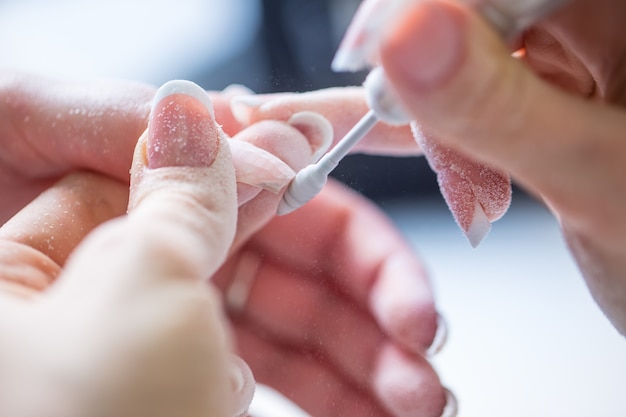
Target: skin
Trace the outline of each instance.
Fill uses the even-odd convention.
[[[621,36],[626,4],[618,0],[573,0],[548,18],[529,28],[511,45],[506,45],[479,16],[459,2],[430,0],[412,3],[382,35],[378,57],[401,102],[433,144],[451,148],[470,158],[510,174],[515,181],[548,205],[561,224],[564,236],[596,301],[619,332],[626,335],[626,198],[626,143],[623,139],[626,126],[626,38]],[[250,107],[247,118],[251,121],[277,117],[322,101],[309,101],[309,95],[333,97],[329,108],[314,107],[332,121],[338,138],[366,112],[362,90],[350,88],[285,96]],[[360,146],[359,151],[384,154],[414,154],[419,151],[413,142],[395,128],[380,126]],[[359,114],[334,112],[338,109],[360,109]],[[522,52],[522,59],[511,57],[511,47]],[[385,134],[388,141],[378,141]]]
[[[455,2],[441,1],[420,2],[409,9],[388,32],[381,45],[381,62],[406,108],[443,143],[510,173],[517,182],[546,202],[560,221],[565,237],[595,299],[617,329],[626,335],[626,198],[626,158],[624,94],[626,41],[621,34],[626,5],[618,0],[575,0],[549,18],[525,32],[516,45],[525,48],[524,60],[511,59],[510,51],[479,17]]]
[[[148,165],[145,132],[153,87],[129,83],[67,83],[3,71],[0,76],[0,139],[3,151],[0,160],[0,192],[3,196],[0,235],[0,336],[13,342],[0,346],[0,382],[15,401],[0,403],[29,415],[38,415],[20,395],[38,396],[47,414],[56,407],[73,415],[88,415],[94,404],[113,415],[158,415],[150,402],[122,395],[129,391],[160,399],[159,405],[181,411],[178,415],[229,415],[228,351],[230,345],[249,363],[257,379],[278,388],[313,415],[330,416],[356,412],[373,416],[439,416],[445,402],[444,391],[434,370],[422,355],[436,337],[437,317],[428,280],[418,259],[384,216],[369,203],[340,186],[331,184],[315,201],[288,217],[273,219],[281,195],[260,189],[235,211],[235,192],[251,185],[236,184],[225,145],[208,167],[191,160],[186,166]],[[217,122],[235,140],[245,140],[278,156],[296,171],[308,163],[312,150],[308,134],[283,121],[267,120],[244,127],[230,113],[231,92],[211,93]],[[224,312],[214,290],[227,288],[244,256],[260,257],[249,299],[242,310]],[[377,239],[387,244],[363,247],[362,226],[377,229]],[[129,204],[129,168],[132,162],[132,185]],[[215,285],[200,285],[210,278]],[[44,345],[50,349],[32,349]]]

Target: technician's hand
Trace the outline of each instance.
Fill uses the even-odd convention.
[[[622,35],[626,4],[619,0],[575,0],[546,21],[528,31],[522,38],[522,46],[526,48],[526,58],[522,61],[511,58],[510,51],[480,18],[455,1],[418,1],[399,18],[384,40],[381,52],[382,64],[406,107],[422,126],[446,144],[511,173],[518,182],[546,201],[559,219],[568,242],[598,303],[621,333],[626,334],[626,111],[621,107],[625,102],[626,60],[626,38]]]
[[[17,417],[148,416],[236,416],[244,412],[251,398],[250,374],[239,360],[231,359],[228,335],[224,329],[219,300],[204,283],[225,260],[235,235],[237,211],[235,174],[228,143],[204,104],[193,96],[174,93],[157,102],[148,133],[139,140],[133,162],[129,214],[97,226],[101,220],[118,214],[128,188],[115,180],[100,174],[81,172],[70,175],[49,188],[2,227],[0,251],[0,339],[0,415]]]

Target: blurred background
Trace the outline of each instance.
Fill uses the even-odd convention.
[[[457,393],[460,401],[460,417],[532,416],[613,417],[626,416],[623,395],[626,384],[626,343],[609,324],[590,297],[560,235],[558,226],[545,208],[516,189],[513,206],[477,250],[471,249],[454,223],[437,190],[436,179],[422,158],[386,158],[355,155],[343,161],[333,175],[372,199],[388,213],[422,257],[430,271],[442,313],[447,317],[451,329],[449,344],[435,361],[444,382]],[[66,78],[125,78],[159,85],[170,79],[191,79],[207,89],[221,89],[233,83],[243,84],[260,93],[284,91],[305,91],[320,88],[360,84],[366,74],[334,74],[330,69],[331,60],[359,0],[53,0],[0,0],[0,66]]]

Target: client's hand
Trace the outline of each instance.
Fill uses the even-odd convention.
[[[243,413],[248,403],[236,404],[234,391],[241,391],[241,383],[250,378],[241,362],[230,359],[229,338],[223,327],[219,301],[203,282],[225,261],[236,229],[236,188],[234,168],[226,139],[199,97],[206,94],[198,88],[202,95],[172,94],[157,102],[148,133],[139,139],[133,163],[129,215],[98,225],[123,211],[129,187],[102,174],[78,172],[65,177],[36,198],[0,229],[0,339],[0,415],[17,417],[150,416],[234,416]],[[250,400],[251,389],[243,402]]]
[[[258,232],[274,215],[281,196],[278,192],[293,174],[284,164],[297,171],[310,162],[312,156],[328,145],[327,126],[318,115],[292,113],[282,121],[266,120],[243,129],[230,111],[231,98],[241,90],[233,89],[212,95],[216,119],[233,138],[230,142],[238,181],[239,217],[230,260],[215,278],[221,286],[228,286],[228,304],[237,320],[238,346],[264,382],[276,386],[315,415],[340,414],[342,410],[365,409],[373,416],[440,415],[447,398],[428,362],[421,357],[435,337],[437,318],[430,289],[419,263],[390,225],[368,204],[344,189],[329,188],[307,208],[275,222]],[[1,161],[0,187],[7,198],[3,212],[6,219],[25,203],[65,174],[84,168],[104,174],[75,175],[41,195],[47,209],[21,212],[22,222],[12,221],[3,227],[4,244],[16,244],[20,251],[33,252],[20,258],[13,257],[9,246],[1,262],[5,271],[22,271],[12,287],[28,293],[45,289],[56,278],[68,255],[91,228],[126,211],[128,167],[137,136],[145,129],[153,90],[148,87],[124,83],[79,85],[5,75],[3,79],[2,138],[8,157]],[[265,279],[267,265],[274,265],[282,271],[276,278],[292,275],[294,280],[285,290],[292,291],[295,284],[303,304],[326,297],[327,309],[334,313],[310,322],[302,309],[283,315],[292,300],[259,299],[254,288],[249,298],[230,283],[261,273],[259,283],[276,284]],[[265,360],[284,359],[298,366],[287,365],[270,375]],[[249,321],[247,312],[251,306],[266,311],[260,324]],[[373,230],[379,244],[373,245],[359,236],[361,229]],[[337,328],[352,332],[344,337],[333,337]],[[287,236],[285,224],[298,223]],[[360,353],[344,363],[351,350]],[[319,259],[326,246],[330,257]],[[309,337],[316,326],[318,339]],[[325,376],[311,385],[315,375]],[[367,357],[372,363],[359,363]],[[346,396],[336,392],[341,387]]]
[[[225,290],[225,302],[235,327],[241,355],[252,368],[257,380],[277,388],[314,416],[366,415],[371,416],[441,416],[447,400],[454,407],[453,398],[448,398],[425,354],[432,346],[431,354],[440,346],[443,327],[437,328],[437,316],[428,279],[419,261],[399,234],[377,208],[355,193],[335,183],[330,183],[315,199],[290,215],[275,219],[243,245],[215,277],[215,282]]]

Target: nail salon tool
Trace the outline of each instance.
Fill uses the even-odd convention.
[[[375,67],[364,82],[369,109],[368,113],[339,141],[337,145],[316,163],[308,166],[299,172],[291,182],[281,201],[278,210],[279,215],[288,214],[308,202],[322,190],[330,173],[357,142],[363,138],[375,125],[379,120],[394,125],[408,124],[411,120],[399,102],[381,67]],[[504,40],[511,40],[524,29],[569,0],[488,0],[481,1],[475,5],[476,10],[488,21]],[[359,50],[359,57],[351,56],[347,59],[345,54],[337,54],[333,63],[333,70],[356,70],[361,69],[363,58],[366,54]],[[397,12],[401,5],[410,3],[410,0],[390,0],[388,9]],[[373,48],[371,42],[366,48]],[[359,62],[356,66],[353,61]]]

